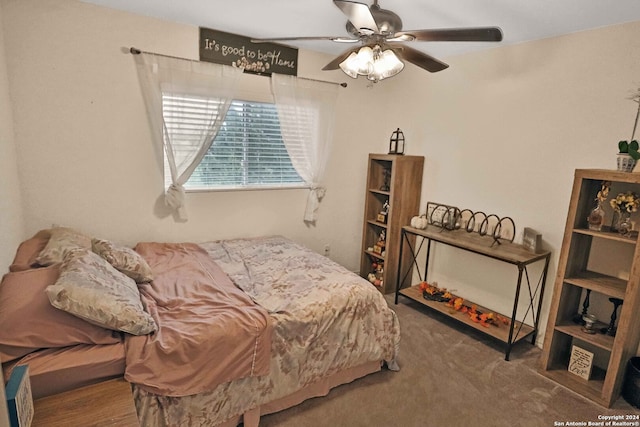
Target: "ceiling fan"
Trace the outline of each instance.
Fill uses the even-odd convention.
[[[391,11],[380,8],[377,0],[370,6],[364,3],[345,0],[333,0],[334,4],[347,16],[346,30],[353,37],[287,37],[264,39],[252,39],[253,42],[269,42],[327,40],[340,43],[360,43],[360,45],[345,51],[325,66],[322,70],[335,70],[339,68],[353,78],[363,75],[375,82],[397,74],[405,67],[402,59],[430,72],[437,72],[447,68],[447,64],[427,54],[406,45],[405,42],[420,41],[432,42],[439,41],[467,41],[498,42],[502,40],[502,30],[497,27],[475,27],[444,29],[429,29],[402,31],[402,22],[399,16]]]

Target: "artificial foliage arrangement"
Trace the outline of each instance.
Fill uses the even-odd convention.
[[[621,140],[618,144],[619,152],[621,154],[629,154],[635,161],[640,159],[639,145],[637,140],[631,140],[630,142],[625,140]]]
[[[610,200],[610,206],[617,212],[624,212],[629,213],[637,212],[638,208],[640,205],[640,199],[638,195],[630,191],[625,193],[619,193],[615,198]]]
[[[596,199],[599,202],[604,202],[606,201],[608,197],[611,184],[611,181],[603,181],[601,185],[601,189],[598,191]]]
[[[506,325],[510,325],[510,320],[506,317],[493,312],[483,312],[479,310],[476,304],[466,304],[463,298],[454,295],[444,288],[439,288],[435,282],[432,284],[422,281],[419,286],[424,298],[430,300],[444,303],[449,307],[458,312],[467,314],[472,321],[486,327],[490,327],[491,325],[498,326],[501,324]]]
[[[635,134],[637,127],[638,121],[640,117],[640,87],[627,98],[639,104],[637,110],[631,137],[630,140],[623,140],[618,142],[619,153],[623,154],[624,153],[628,154],[635,160],[640,160],[640,156],[639,147],[638,141],[634,139]]]

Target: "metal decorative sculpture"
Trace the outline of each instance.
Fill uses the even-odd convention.
[[[476,232],[481,236],[490,235],[493,239],[493,244],[501,244],[501,240],[513,241],[515,237],[515,231],[516,227],[512,218],[508,217],[500,217],[494,214],[487,214],[481,211],[474,212],[469,209],[465,209],[461,210],[454,206],[447,205],[431,202],[427,202],[427,219],[429,224],[439,227],[443,230],[452,230],[463,229],[470,233]]]

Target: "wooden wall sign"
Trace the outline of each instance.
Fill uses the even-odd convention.
[[[298,54],[298,49],[273,43],[253,43],[250,38],[238,35],[200,27],[200,34],[199,49],[200,61],[204,61],[239,67],[244,67],[246,72],[269,75],[273,73],[292,75],[297,76]]]

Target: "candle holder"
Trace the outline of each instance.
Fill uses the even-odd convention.
[[[584,301],[582,305],[582,313],[578,314],[573,317],[573,322],[578,324],[585,325],[585,321],[584,318],[587,314],[587,311],[590,304],[590,295],[591,291],[592,290],[588,289],[586,291],[586,295]]]
[[[607,328],[601,328],[601,333],[611,336],[615,336],[617,327],[616,329],[615,323],[617,316],[617,310],[619,306],[623,304],[623,300],[618,298],[609,298],[609,301],[613,303],[614,307],[611,317],[610,323]]]
[[[594,326],[597,320],[596,316],[592,314],[585,314],[583,317],[584,326],[580,329],[584,332],[588,334],[595,334],[596,330]]]

